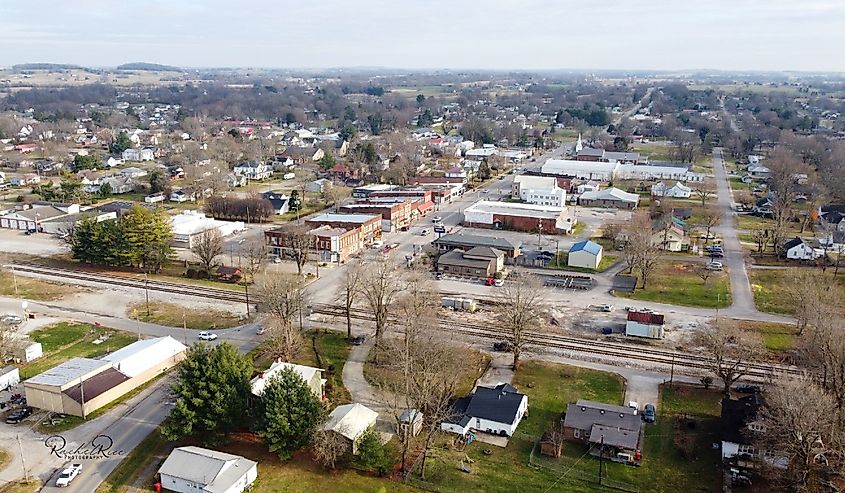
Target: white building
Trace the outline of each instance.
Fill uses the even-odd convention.
[[[663,182],[659,182],[651,187],[651,192],[652,196],[656,197],[679,198],[690,198],[691,194],[691,188],[688,187],[679,182],[670,187]]]
[[[247,161],[239,164],[233,168],[233,172],[237,175],[243,176],[252,181],[260,181],[269,178],[273,172],[273,168],[265,164],[252,161]]]
[[[568,255],[567,265],[573,267],[586,268],[596,270],[601,262],[603,254],[603,247],[595,242],[587,240],[583,240],[574,244],[570,249]]]
[[[186,446],[174,449],[159,469],[162,487],[167,490],[182,493],[240,493],[248,489],[257,480],[257,463],[240,456],[193,446]]]
[[[558,186],[557,179],[553,177],[523,175],[519,175],[514,177],[512,188],[512,195],[519,198],[525,202],[533,204],[554,206],[557,207],[564,207],[566,202],[566,191]]]
[[[8,389],[16,385],[20,382],[20,376],[18,368],[9,366],[8,367],[0,368],[0,390]]]
[[[467,227],[474,227],[520,231],[536,233],[540,229],[547,234],[564,233],[570,233],[578,221],[567,207],[560,207],[521,203],[513,203],[481,200],[468,207],[464,211],[463,225]]]
[[[677,180],[687,182],[691,181],[695,182],[703,181],[705,175],[698,173],[692,173],[687,167],[679,166],[662,166],[631,164],[625,164],[618,162],[606,162],[548,159],[540,169],[544,173],[577,178],[585,180],[611,181],[615,179],[646,180]]]
[[[516,388],[506,383],[501,383],[494,387],[477,387],[473,393],[468,396],[458,399],[453,406],[453,413],[454,417],[441,423],[441,430],[465,436],[471,429],[491,434],[511,437],[528,410],[528,397],[518,392]]]
[[[279,361],[275,361],[268,369],[263,371],[251,380],[251,391],[255,396],[261,396],[268,382],[286,368],[290,368],[305,381],[317,398],[322,399],[324,392],[325,383],[328,381],[322,378],[322,369]]]
[[[336,432],[350,441],[351,447],[353,454],[357,454],[357,449],[359,440],[366,430],[375,426],[378,417],[378,413],[358,403],[338,406],[331,412],[326,423],[322,427],[323,430]]]
[[[206,231],[215,229],[224,237],[235,233],[244,230],[244,223],[240,221],[220,221],[206,216],[200,211],[185,211],[180,214],[171,217],[171,226],[173,233],[173,238],[170,245],[179,248],[191,248],[195,240],[198,236]]]
[[[150,148],[143,148],[141,149],[127,149],[122,153],[122,157],[123,161],[152,161],[154,158],[154,150]]]
[[[785,252],[786,258],[794,260],[814,260],[825,255],[824,249],[814,248],[800,237],[797,237],[784,243],[783,249]]]

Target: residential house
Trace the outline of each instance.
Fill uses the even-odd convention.
[[[466,251],[456,248],[440,255],[436,261],[436,271],[463,276],[490,278],[503,269],[504,261],[504,252],[492,247],[482,246],[476,246]]]
[[[262,181],[270,177],[273,171],[272,167],[265,164],[254,161],[245,161],[240,163],[233,168],[233,172],[237,175],[244,176],[247,180],[254,181]]]
[[[168,201],[179,203],[188,202],[188,201],[192,202],[196,201],[196,193],[190,190],[180,189],[176,189],[171,192],[168,197]]]
[[[571,267],[576,267],[597,270],[601,262],[603,253],[603,247],[599,244],[589,240],[584,240],[574,244],[570,249],[568,255],[567,265]]]
[[[840,232],[845,232],[845,204],[832,204],[820,207],[818,212],[819,222],[822,226],[829,230],[834,230]]]
[[[120,171],[118,174],[125,177],[135,179],[147,176],[148,172],[140,168],[134,167],[129,167]]]
[[[134,161],[138,162],[143,161],[150,161],[154,160],[155,156],[155,150],[151,148],[141,148],[139,149],[131,148],[123,151],[122,156],[123,161]]]
[[[289,363],[278,360],[273,362],[269,368],[261,372],[250,381],[251,391],[253,395],[260,397],[269,381],[286,369],[290,369],[302,379],[317,398],[322,400],[325,393],[325,385],[327,380],[323,378],[323,370],[319,368]]]
[[[691,194],[691,188],[686,186],[679,182],[670,187],[663,182],[658,182],[651,187],[651,194],[653,197],[664,198],[690,198]]]
[[[579,195],[588,192],[595,192],[600,190],[600,182],[592,180],[588,180],[588,181],[578,184],[576,190]]]
[[[230,188],[234,188],[241,187],[246,185],[248,181],[247,177],[245,175],[241,175],[234,173],[228,173],[225,179],[227,186]]]
[[[103,160],[103,163],[104,167],[112,168],[116,166],[120,165],[124,163],[124,160],[121,158],[117,158],[113,156],[109,156]]]
[[[809,243],[800,237],[796,237],[784,243],[782,250],[787,259],[798,260],[812,261],[824,256],[824,250],[815,248]]]
[[[627,463],[639,463],[641,456],[640,452],[642,440],[643,422],[635,409],[628,407],[608,404],[585,400],[578,400],[575,404],[568,404],[563,424],[563,431],[564,439],[588,445],[591,455],[599,455],[603,453],[604,457]]]
[[[514,177],[512,188],[512,196],[517,197],[525,202],[540,205],[546,205],[558,207],[565,207],[566,197],[566,191],[558,186],[556,178],[552,177],[524,175],[518,175]]]
[[[158,192],[151,194],[147,195],[143,198],[145,203],[157,203],[165,201],[165,192]]]
[[[340,163],[338,163],[328,170],[327,169],[327,174],[330,178],[341,181],[344,181],[351,178],[353,179],[357,178],[357,174],[356,170],[350,167]]]
[[[755,461],[762,460],[777,468],[785,468],[789,460],[780,452],[769,450],[759,450],[754,444],[754,433],[765,433],[766,427],[758,420],[760,410],[765,403],[760,393],[754,393],[737,399],[723,398],[721,404],[720,434],[722,459],[736,461],[741,465],[752,468],[756,466]]]
[[[11,177],[9,181],[12,186],[17,186],[21,187],[23,186],[39,184],[41,180],[40,176],[35,174],[26,174],[22,175],[16,176]]]
[[[275,156],[269,163],[272,167],[274,171],[282,172],[287,171],[294,167],[294,163],[293,159],[288,156],[281,155],[283,156]]]
[[[378,417],[378,413],[359,403],[355,403],[338,406],[330,413],[326,422],[323,426],[321,430],[334,432],[345,438],[348,442],[353,454],[357,454],[359,441],[364,432],[375,426]]]
[[[181,493],[241,493],[250,489],[257,478],[257,463],[240,456],[193,446],[176,447],[170,454],[158,470],[161,485],[165,490]]]
[[[104,184],[108,183],[111,188],[112,194],[118,194],[130,193],[134,191],[136,186],[135,182],[131,177],[119,175],[112,176],[100,179],[99,183],[94,190],[92,190],[88,193],[96,193],[102,186]],[[88,191],[87,186],[85,191]]]
[[[686,223],[673,215],[668,214],[655,221],[653,226],[652,243],[665,251],[677,252],[684,251],[689,249],[689,239],[686,234]]]
[[[268,192],[270,191],[262,193],[262,197],[270,202],[276,215],[283,215],[289,211],[289,197],[283,194],[275,192]]]
[[[528,411],[528,396],[518,392],[516,388],[506,383],[501,383],[494,387],[478,386],[470,395],[458,399],[453,405],[453,417],[441,423],[441,430],[465,436],[472,430],[509,437],[513,435],[522,419]]]
[[[325,178],[321,178],[308,183],[305,187],[305,192],[318,193],[323,193],[332,186],[332,182]]]
[[[467,172],[463,168],[459,166],[455,166],[447,170],[445,174],[446,178],[458,178],[466,180],[467,176]]]
[[[764,179],[769,177],[771,170],[765,166],[757,164],[758,165],[750,165],[747,170],[749,175],[754,179]]]
[[[602,190],[593,192],[586,192],[580,195],[578,199],[578,203],[583,206],[592,207],[606,207],[624,209],[635,209],[638,205],[639,199],[639,195],[626,192],[614,187]]]
[[[296,164],[305,164],[319,161],[326,155],[323,149],[316,147],[294,146],[292,147],[288,147],[285,151],[286,155],[290,157],[294,162]]]

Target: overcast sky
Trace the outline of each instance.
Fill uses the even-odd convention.
[[[1,0],[0,5],[0,65],[30,62],[72,63],[90,66],[109,66],[138,61],[193,67],[249,67],[308,68],[367,66],[409,68],[548,69],[692,69],[845,71],[845,0],[356,0],[240,1],[226,0]]]

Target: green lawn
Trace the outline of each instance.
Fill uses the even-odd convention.
[[[757,269],[748,269],[749,279],[754,296],[755,304],[759,310],[764,312],[790,315],[794,314],[794,308],[790,306],[789,297],[787,296],[788,282],[785,275],[786,271]]]
[[[201,330],[218,329],[234,327],[244,323],[240,316],[228,311],[207,309],[202,310],[188,309],[180,305],[163,302],[149,302],[150,312],[147,316],[147,305],[143,302],[128,306],[127,316],[133,319],[137,317],[140,321],[173,327],[183,327],[183,323],[190,330]]]
[[[637,288],[633,293],[615,292],[616,296],[645,301],[650,301],[677,305],[710,308],[723,308],[731,305],[731,299],[729,277],[725,272],[716,273],[705,283],[691,269],[692,263],[668,260],[660,265],[649,281],[646,289]]]
[[[662,384],[660,388],[660,402],[658,412],[663,415],[690,415],[718,417],[721,413],[720,401],[721,397],[721,391],[717,389],[710,389],[682,384]]]
[[[743,190],[749,190],[753,189],[754,185],[753,183],[745,183],[739,178],[730,178],[729,180],[731,188],[736,191]]]
[[[41,342],[45,353],[42,357],[21,366],[20,371],[22,379],[29,378],[70,359],[76,357],[95,358],[116,350],[138,340],[137,335],[91,325],[78,323],[61,322],[57,324],[43,328],[33,332],[32,339],[36,342]],[[101,334],[109,334],[108,340],[98,345],[92,343]],[[48,347],[54,348],[48,351]]]

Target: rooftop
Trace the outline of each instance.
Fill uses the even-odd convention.
[[[92,373],[99,372],[111,367],[112,363],[108,361],[77,357],[63,363],[45,371],[40,374],[28,379],[26,383],[61,387]]]
[[[619,200],[627,202],[632,202],[639,203],[639,195],[626,192],[614,187],[603,189],[603,190],[585,192],[581,194],[580,199],[585,200]]]
[[[339,406],[332,411],[323,427],[324,430],[331,430],[336,432],[353,441],[370,426],[374,423],[378,416],[378,413],[358,403],[353,403]]]
[[[489,213],[504,215],[523,216],[551,219],[558,219],[565,209],[560,207],[541,205],[522,203],[512,203],[482,200],[470,206],[465,209],[465,214],[474,212]]]
[[[378,215],[362,214],[349,214],[329,213],[325,213],[313,217],[309,219],[306,219],[306,222],[342,222],[359,224],[368,222],[374,220],[379,220],[382,218]]]
[[[525,395],[520,393],[511,385],[504,383],[491,388],[480,386],[470,395],[457,400],[454,407],[459,420],[463,417],[479,418],[501,423],[513,423]]]
[[[589,240],[583,240],[572,245],[569,251],[570,253],[580,251],[585,251],[591,254],[596,255],[600,254],[602,250],[602,246],[596,243]]]
[[[268,369],[262,372],[251,380],[251,390],[254,395],[261,395],[269,380],[278,374],[286,368],[290,368],[304,380],[307,382],[311,380],[315,374],[321,374],[322,369],[301,365],[277,361],[272,364]]]
[[[506,238],[491,236],[470,234],[462,233],[454,233],[446,234],[435,240],[433,243],[437,244],[471,246],[490,246],[498,249],[510,251],[522,246]]]
[[[193,446],[187,446],[174,449],[159,469],[159,473],[171,476],[202,485],[202,491],[209,493],[220,493],[231,491],[241,477],[254,467],[257,463],[239,456]]]

